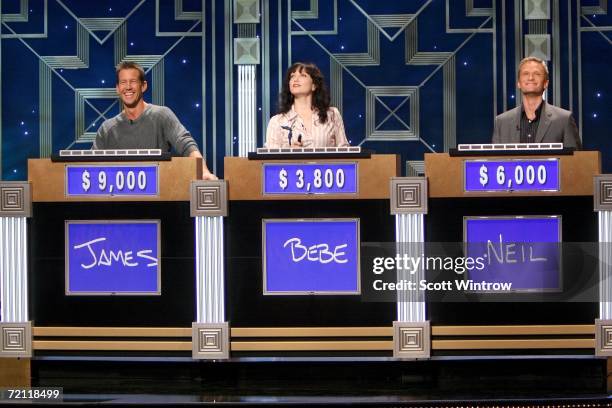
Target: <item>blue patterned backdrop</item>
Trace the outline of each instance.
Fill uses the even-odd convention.
[[[101,121],[118,113],[119,106],[114,94],[114,65],[121,60],[136,60],[145,67],[150,86],[146,100],[171,107],[194,135],[213,170],[223,175],[223,156],[239,154],[239,139],[252,132],[261,147],[268,117],[275,113],[280,77],[287,66],[294,61],[313,61],[321,67],[328,80],[334,104],[342,110],[350,142],[383,153],[401,153],[404,175],[421,173],[424,152],[444,152],[458,143],[489,142],[494,115],[516,105],[515,69],[523,54],[547,58],[551,72],[548,101],[574,111],[586,149],[602,150],[604,171],[612,173],[611,108],[612,23],[607,0],[122,0],[0,0],[1,20],[1,179],[26,180],[27,158],[47,157],[58,149],[88,149]],[[240,71],[244,66],[252,70],[257,80],[246,87]],[[249,89],[255,90],[254,105],[240,104]]]

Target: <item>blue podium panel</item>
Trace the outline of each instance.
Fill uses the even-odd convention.
[[[556,159],[541,159],[537,160],[531,159],[489,160],[465,160],[464,165],[464,192],[531,191],[551,192],[560,190],[560,161]]]
[[[263,251],[264,294],[360,294],[359,229],[359,219],[302,219],[298,220],[284,219],[264,219],[262,223]]]
[[[159,196],[159,169],[157,165],[66,165],[65,178],[66,182],[65,191],[66,196]]]
[[[561,245],[562,218],[558,216],[505,216],[496,217],[464,217],[464,239],[467,256],[480,257],[484,259],[484,268],[470,270],[468,278],[478,282],[482,281],[506,283],[512,283],[512,291],[561,291],[562,276],[561,263]]]
[[[108,221],[94,220],[80,221],[66,221],[66,294],[71,295],[157,295],[161,294],[160,259],[160,220],[148,220]]]
[[[264,163],[263,168],[263,195],[274,194],[358,194],[358,168],[357,163]]]

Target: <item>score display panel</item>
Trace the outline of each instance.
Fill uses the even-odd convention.
[[[465,192],[523,192],[527,191],[536,192],[553,192],[560,191],[560,166],[559,159],[553,158],[551,159],[519,159],[497,160],[465,160],[463,165],[464,181],[463,187]]]

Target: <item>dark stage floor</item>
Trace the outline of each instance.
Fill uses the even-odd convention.
[[[65,403],[84,405],[116,403],[145,406],[168,404],[322,405],[326,406],[353,405],[403,407],[423,406],[464,407],[589,407],[612,406],[612,401],[606,391],[606,360],[585,356],[530,356],[462,358],[440,357],[425,361],[396,361],[384,358],[356,359],[305,359],[283,358],[265,359],[253,358],[216,362],[194,362],[188,357],[179,357],[162,359],[141,357],[54,357],[36,358],[32,361],[33,387],[63,387]]]

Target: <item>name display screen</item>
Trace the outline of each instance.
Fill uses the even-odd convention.
[[[561,290],[561,239],[562,221],[561,216],[510,216],[508,217],[464,217],[464,244],[467,257],[481,257],[485,266],[482,270],[473,269],[466,273],[466,277],[476,282],[512,282],[512,291],[530,291],[541,292]]]
[[[359,232],[360,224],[358,219],[308,219],[304,220],[274,219],[262,220],[263,250],[264,295],[279,294],[303,295],[312,294],[360,294],[360,266],[359,257],[360,237]]]
[[[520,191],[560,191],[560,172],[558,159],[532,160],[527,159],[517,160],[465,160],[464,165],[464,192],[492,192],[501,191],[505,192]]]
[[[161,295],[160,262],[160,220],[146,220],[106,221],[95,220],[87,221],[65,221],[66,295]]]
[[[65,185],[66,196],[159,196],[159,174],[157,165],[67,165],[65,172],[66,187]]]
[[[263,167],[263,195],[274,194],[356,194],[358,190],[357,163],[265,163]]]

